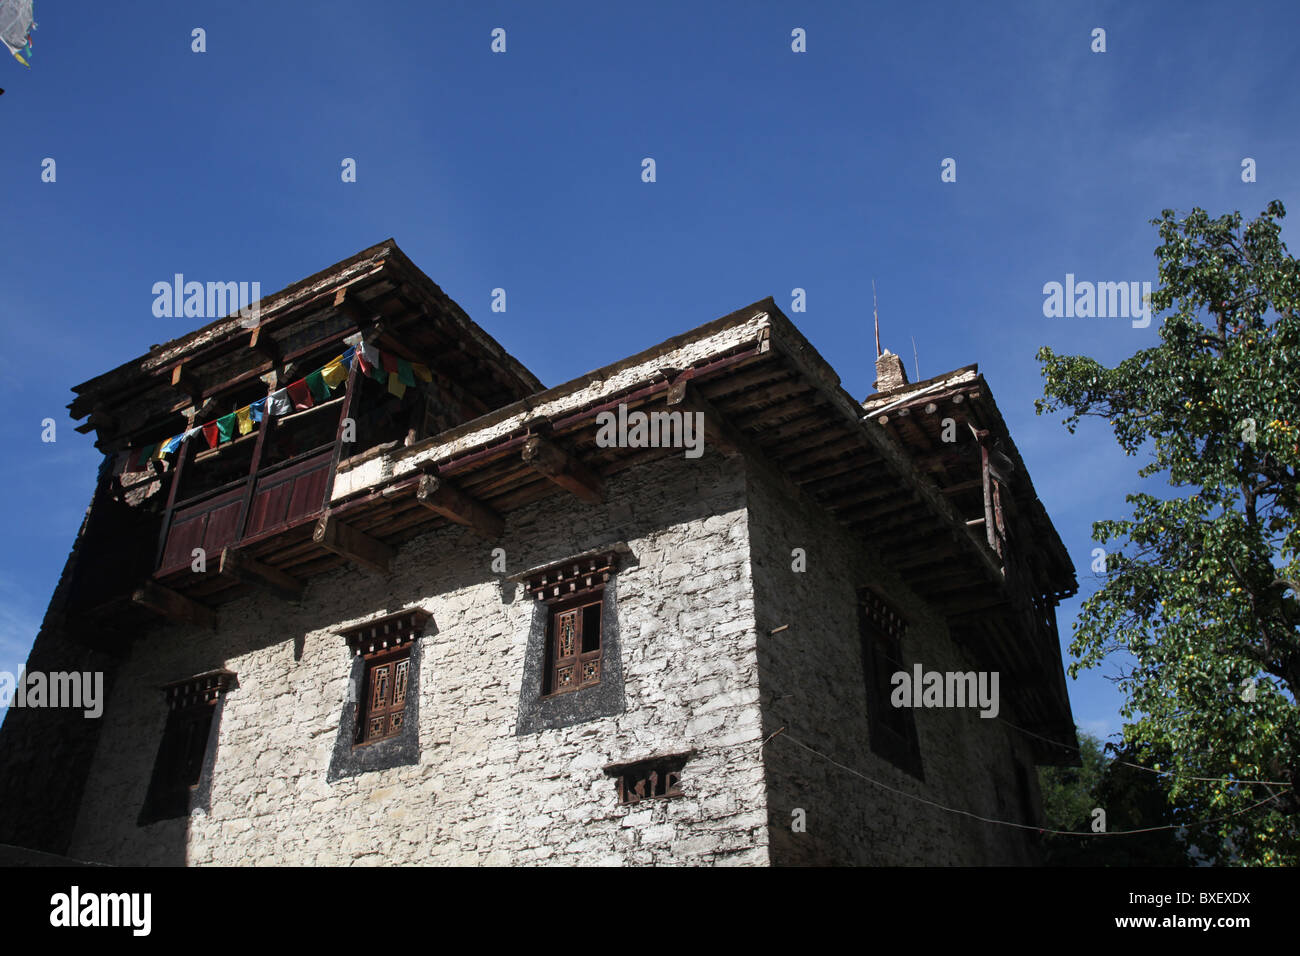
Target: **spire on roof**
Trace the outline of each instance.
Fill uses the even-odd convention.
[[[875,338],[877,353],[877,359],[879,359],[882,353],[880,341],[878,314],[875,284],[874,279],[872,280],[873,294],[873,316],[875,328]]]

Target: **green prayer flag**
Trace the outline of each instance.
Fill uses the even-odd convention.
[[[322,374],[322,370],[317,370],[305,376],[305,381],[314,399],[318,402],[323,402],[329,399],[329,388],[326,384]]]
[[[411,363],[408,361],[399,357],[397,360],[397,373],[401,382],[407,386],[413,387],[415,384],[415,379]]]
[[[233,412],[217,419],[218,433],[218,444],[223,443],[231,440],[235,432],[237,421],[237,413]]]

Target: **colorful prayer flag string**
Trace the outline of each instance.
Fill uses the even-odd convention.
[[[357,340],[344,352],[313,372],[242,408],[154,445],[122,452],[122,470],[141,470],[151,458],[160,460],[176,451],[190,438],[202,433],[210,449],[252,432],[256,424],[269,417],[287,416],[296,410],[306,410],[329,399],[331,392],[343,384],[354,361],[358,363],[358,371],[385,385],[389,391],[401,399],[407,387],[415,386],[417,380],[432,383],[432,371],[428,366],[382,352],[373,345]]]

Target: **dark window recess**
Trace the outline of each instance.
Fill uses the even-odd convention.
[[[420,638],[426,631],[434,631],[431,613],[418,607],[392,613],[339,631],[353,656],[348,679],[348,697],[343,707],[326,780],[331,783],[347,777],[419,763],[419,685],[422,651]]]
[[[892,678],[895,673],[910,670],[902,654],[902,641],[906,628],[905,620],[893,607],[868,588],[858,591],[859,631],[865,678],[870,742],[873,752],[914,776],[923,778],[919,744],[912,707],[892,707],[891,696],[894,689]]]
[[[221,695],[234,684],[235,675],[228,671],[215,671],[164,687],[169,711],[141,819],[142,823],[185,816],[189,813],[191,792],[199,785],[206,763],[208,744]]]
[[[368,745],[401,736],[407,724],[407,710],[413,682],[412,646],[432,616],[424,609],[416,608],[394,614],[341,631],[353,655],[364,659],[356,701],[355,722],[351,740],[354,746]]]
[[[410,674],[410,643],[401,649],[371,656],[366,661],[364,686],[365,692],[357,726],[358,744],[365,744],[397,736],[403,727],[405,706]]]
[[[554,563],[520,572],[507,579],[522,585],[533,599],[521,682],[517,735],[568,726],[623,712],[624,702],[617,608],[617,569],[622,556],[631,553],[624,542],[615,542]]]
[[[685,763],[693,756],[693,752],[654,757],[632,763],[612,764],[604,768],[606,774],[616,779],[619,805],[635,804],[647,799],[671,798],[685,795],[681,788],[682,773]]]
[[[601,679],[603,644],[601,631],[604,590],[617,561],[617,550],[611,550],[582,556],[527,574],[527,590],[539,601],[547,605],[547,626],[541,696],[547,697],[598,685]]]

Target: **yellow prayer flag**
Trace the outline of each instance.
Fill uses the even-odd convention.
[[[430,369],[425,365],[413,362],[411,366],[415,376],[420,380],[427,383],[432,382],[432,375]]]
[[[238,432],[241,436],[250,433],[254,427],[254,423],[251,416],[251,406],[246,406],[237,410],[236,415]]]
[[[397,372],[389,372],[388,379],[388,391],[399,398],[403,396],[407,386],[401,382],[400,378]]]
[[[325,365],[321,371],[322,377],[327,386],[332,389],[336,387],[346,379],[347,371],[342,364],[342,356],[338,356]]]

